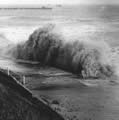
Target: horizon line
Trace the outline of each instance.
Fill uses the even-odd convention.
[[[49,3],[45,4],[41,3],[42,4],[35,4],[37,3],[34,4],[30,3],[32,4],[28,3],[30,4],[24,4],[20,3],[22,4],[0,4],[0,6],[23,6],[21,5],[28,6],[32,6],[30,5],[36,6],[45,5],[43,6],[50,5],[119,5],[119,3],[76,3],[78,4],[75,3],[71,4],[65,3],[61,3],[53,4]]]

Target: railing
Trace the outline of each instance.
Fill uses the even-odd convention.
[[[18,74],[13,72],[13,71],[8,68],[10,67],[8,67],[3,69],[1,68],[0,67],[0,71],[5,73],[9,76],[13,78],[18,82],[23,85],[27,84],[26,83],[26,77],[23,75],[18,75]]]
[[[18,92],[19,92],[19,94],[25,98],[26,98],[26,102],[27,102],[37,109],[39,111],[44,111],[49,118],[49,119],[56,120],[64,120],[64,118],[51,108],[45,101],[40,98],[37,98],[37,97],[33,95],[31,91],[25,87],[26,82],[25,80],[25,76],[20,77],[20,75],[18,75],[13,72],[8,68],[3,68],[5,69],[0,68],[1,76],[0,82],[2,82],[4,84],[9,85],[9,87],[10,87]]]
[[[15,82],[15,84],[16,82],[18,86],[17,89],[18,90],[22,93],[25,93],[23,91],[25,91],[26,95],[27,93],[29,97],[30,95],[34,100],[35,101],[39,101],[39,100],[46,105],[47,103],[43,100],[39,98],[35,97],[37,95],[33,95],[31,91],[25,86],[26,82],[26,77],[24,76],[17,75],[17,73],[15,73],[7,67],[5,68],[0,68],[0,72],[4,73],[2,74],[6,74],[6,75],[11,77]],[[22,92],[21,90],[22,89]],[[27,98],[27,95],[26,96]]]

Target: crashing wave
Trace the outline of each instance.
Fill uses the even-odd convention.
[[[60,28],[54,25],[49,25],[42,28],[40,28],[36,30],[30,35],[29,39],[25,43],[17,45],[13,53],[14,57],[18,59],[22,59],[26,60],[37,61],[41,62],[43,64],[48,65],[66,70],[79,75],[84,78],[88,78],[91,77],[96,78],[105,77],[109,77],[113,75],[114,74],[114,70],[111,64],[109,53],[110,52],[110,48],[104,41],[88,40],[81,40],[78,35],[78,29],[74,34],[73,30],[68,30],[64,28]]]

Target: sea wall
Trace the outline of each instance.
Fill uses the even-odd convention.
[[[44,101],[37,98],[32,95],[32,93],[21,84],[13,77],[10,75],[8,76],[4,71],[3,73],[0,69],[0,120],[64,120],[61,116],[50,108]]]

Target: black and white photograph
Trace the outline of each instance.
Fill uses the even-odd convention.
[[[119,0],[0,0],[0,120],[119,120]]]

